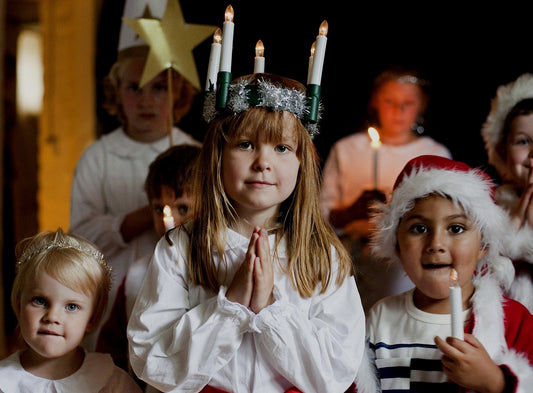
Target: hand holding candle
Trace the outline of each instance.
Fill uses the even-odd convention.
[[[255,51],[256,55],[254,59],[254,73],[264,73],[265,66],[264,47],[262,40],[258,40],[255,47]]]
[[[373,189],[376,190],[378,189],[378,151],[381,144],[380,137],[378,131],[372,127],[368,127],[368,133],[371,140],[371,146],[373,150]]]
[[[221,28],[217,28],[213,36],[213,42],[211,46],[210,59],[209,57],[208,71],[205,90],[207,91],[212,91],[216,89],[217,75],[219,70],[220,62],[221,47],[222,33],[220,29]]]
[[[462,292],[461,288],[459,284],[457,271],[453,268],[450,274],[449,301],[450,301],[451,327],[451,335],[464,341],[464,327],[462,303]]]
[[[175,224],[174,219],[172,215],[172,211],[169,205],[165,205],[163,211],[164,215],[163,219],[165,227],[165,231],[169,231],[169,230],[174,228]]]

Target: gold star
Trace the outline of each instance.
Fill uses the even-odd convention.
[[[168,0],[165,12],[161,20],[141,18],[136,19],[122,18],[150,47],[148,56],[140,82],[141,87],[165,69],[172,68],[181,74],[199,90],[201,90],[199,78],[193,54],[193,49],[204,40],[213,34],[217,26],[190,24],[185,23],[180,5],[178,0]]]

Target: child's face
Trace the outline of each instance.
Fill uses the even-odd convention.
[[[87,331],[89,321],[93,312],[93,298],[68,288],[44,272],[39,272],[32,282],[27,282],[21,295],[19,321],[22,337],[35,356],[46,358],[56,358],[75,352]]]
[[[423,100],[421,91],[419,85],[391,80],[386,82],[380,87],[373,100],[373,105],[378,115],[380,126],[380,137],[389,137],[408,136],[412,135],[412,126],[417,120],[418,115],[422,112]]]
[[[532,180],[533,174],[533,114],[518,116],[512,121],[507,141],[507,164],[513,176],[515,182],[521,187],[525,187]]]
[[[187,219],[192,215],[192,206],[193,202],[192,195],[186,192],[183,193],[181,197],[177,198],[176,199],[174,190],[170,187],[163,185],[161,188],[161,197],[152,199],[151,204],[154,227],[159,236],[163,236],[166,232],[164,222],[163,220],[164,214],[163,210],[166,205],[170,206],[174,220],[174,226],[178,227]]]
[[[460,285],[463,291],[463,296],[469,297],[473,292],[472,276],[478,262],[486,252],[482,246],[480,231],[466,215],[462,207],[456,205],[450,200],[441,196],[430,196],[416,201],[414,208],[402,217],[397,233],[397,254],[401,261],[404,269],[417,288],[415,292],[415,301],[418,307],[431,306],[442,302],[446,313],[448,305],[450,278],[450,273],[453,267],[457,271]]]
[[[144,58],[132,58],[126,60],[123,66],[118,91],[124,114],[127,120],[127,128],[126,132],[133,138],[140,141],[152,140],[153,136],[162,136],[167,133],[169,112],[168,107],[167,81],[164,73],[161,73],[141,88],[139,86],[144,66]]]
[[[300,164],[297,154],[298,145],[292,128],[283,130],[283,139],[279,144],[267,143],[260,140],[254,136],[243,136],[239,138],[230,139],[224,148],[222,160],[222,178],[225,191],[232,200],[239,216],[243,219],[262,216],[266,222],[277,216],[280,204],[290,196],[296,185]]]

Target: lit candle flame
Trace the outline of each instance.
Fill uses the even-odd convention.
[[[368,129],[368,133],[371,140],[371,144],[372,148],[377,148],[381,146],[381,143],[379,134],[377,130],[373,127],[369,127]]]
[[[264,46],[262,41],[260,40],[258,40],[256,44],[255,49],[256,56],[261,57],[265,56],[264,55]]]
[[[164,213],[163,221],[165,226],[165,230],[167,231],[175,227],[174,217],[172,215],[172,211],[169,205],[165,205],[163,209],[163,215]]]
[[[457,286],[458,284],[458,274],[456,270],[452,268],[451,272],[450,273],[450,285],[453,286]]]
[[[313,43],[310,50],[310,56],[313,57],[315,53],[316,47],[316,41],[314,42]]]
[[[222,39],[222,33],[220,28],[217,28],[213,36],[213,43],[217,43],[217,44],[221,43]]]
[[[328,24],[326,20],[324,20],[321,24],[319,28],[319,35],[327,36],[328,30]]]
[[[225,21],[230,22],[232,22],[234,17],[234,11],[231,5],[228,5],[228,6],[225,11]]]

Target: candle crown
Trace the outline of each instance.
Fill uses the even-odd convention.
[[[247,110],[253,107],[260,107],[267,108],[274,111],[287,111],[292,113],[303,122],[312,137],[316,136],[319,131],[317,122],[308,122],[308,116],[310,109],[310,102],[308,97],[305,92],[292,88],[281,87],[269,80],[269,74],[262,74],[256,79],[244,78],[231,84],[228,89],[228,95],[226,107],[222,109],[217,110],[215,106],[216,97],[214,92],[209,92],[206,96],[204,104],[204,119],[209,122],[223,113],[229,113],[237,114]]]
[[[300,114],[296,114],[295,107],[305,107],[305,123],[309,125],[307,128],[312,136],[318,133],[318,123],[321,117],[322,105],[320,98],[321,94],[320,79],[322,72],[322,65],[325,53],[326,37],[328,30],[328,23],[324,19],[319,28],[319,35],[316,40],[321,42],[319,46],[315,41],[311,49],[311,57],[317,57],[317,60],[308,62],[313,66],[308,68],[307,98],[300,100],[293,106],[287,105],[282,109],[295,113],[297,117],[302,118]],[[228,105],[232,77],[231,70],[231,53],[233,40],[233,25],[228,36],[225,29],[223,33],[222,44],[222,56],[216,87],[207,84],[207,92],[204,104],[204,119],[208,122],[215,117],[217,111],[223,111]],[[253,106],[262,106],[270,108],[279,108],[279,104],[273,104],[272,95],[266,94],[264,89],[259,95],[264,98],[256,102],[245,97],[257,96],[254,88],[247,88],[248,92],[239,100]],[[264,56],[264,45],[260,39],[255,46],[256,57],[260,58]],[[227,22],[233,22],[233,9],[230,5],[226,7],[224,28]],[[282,90],[277,96],[282,101],[291,94]],[[216,91],[215,99],[213,108],[207,108],[211,104],[210,93]],[[255,71],[254,67],[254,73],[263,74],[265,70]],[[238,103],[237,107],[244,106]]]

